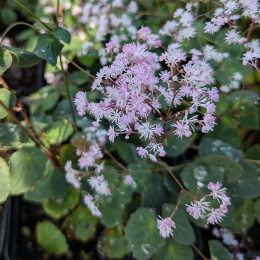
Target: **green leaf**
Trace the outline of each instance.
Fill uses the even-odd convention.
[[[11,95],[11,91],[8,90],[4,88],[1,88],[0,91],[0,99],[8,108],[9,106]],[[0,104],[0,119],[1,119],[5,118],[8,114],[8,113]],[[1,60],[0,61],[1,64]],[[1,59],[1,56],[0,58]]]
[[[10,173],[9,168],[6,162],[0,157],[0,203],[2,204],[7,198],[9,194],[10,190]]]
[[[45,129],[46,137],[47,141],[52,144],[59,144],[68,139],[71,134],[72,134],[74,130],[72,124],[70,123],[66,120],[59,120],[61,121],[56,121],[50,125]]]
[[[232,184],[231,188],[232,188],[234,193],[245,198],[256,198],[260,195],[260,191],[259,186],[260,188],[260,182],[256,168],[252,165],[246,162],[242,161],[243,173],[239,178],[237,182],[233,184]]]
[[[255,145],[251,147],[247,150],[245,154],[245,158],[255,160],[260,160],[260,144],[255,144]]]
[[[69,247],[67,243],[65,235],[53,224],[49,222],[38,222],[36,226],[36,233],[37,243],[48,252],[52,254],[59,255],[65,254],[68,251]]]
[[[60,43],[58,39],[56,39],[53,35],[49,34],[41,34],[38,38],[37,44],[34,50],[34,53],[39,57],[44,59],[48,62],[53,66],[56,66],[57,60],[57,58],[61,52],[62,48],[63,48],[63,44]]]
[[[167,156],[171,156],[174,157],[179,155],[185,152],[188,148],[190,144],[189,140],[186,138],[181,139],[175,136],[174,136],[166,139],[167,143],[166,141],[167,145],[166,144],[165,149]]]
[[[62,198],[52,199],[48,199],[44,201],[42,205],[43,207],[44,212],[48,215],[57,220],[64,216],[68,214],[69,210],[73,209],[75,207],[79,200],[79,194],[78,190],[74,189],[75,188],[70,187],[68,191],[64,197]]]
[[[254,91],[244,90],[238,90],[228,95],[229,100],[231,101],[232,105],[233,108],[238,109],[239,106],[247,105],[251,105],[255,103],[256,102],[258,97],[257,93],[253,92]]]
[[[29,67],[31,67],[37,64],[42,60],[33,53],[34,52],[29,52],[29,51],[18,48],[12,47],[4,46],[5,49],[9,50],[10,53],[14,55],[14,56],[17,61],[17,65],[22,68]]]
[[[134,144],[126,142],[120,141],[122,142],[118,142],[114,145],[116,146],[116,150],[118,154],[123,161],[127,163],[131,163],[139,161],[140,159],[137,154],[136,148]]]
[[[115,258],[121,258],[128,254],[129,254],[130,250],[129,251],[128,243],[123,234],[120,228],[117,228],[113,229],[105,229],[104,233],[102,235],[99,240],[100,250],[102,255],[105,255],[108,259]]]
[[[258,199],[254,202],[254,203],[253,207],[256,218],[258,223],[260,224],[260,198]]]
[[[197,182],[200,182],[204,184],[204,187],[200,190],[206,193],[208,193],[208,189],[207,191],[205,184],[206,185],[210,182],[218,182],[222,183],[223,181],[224,176],[223,167],[222,169],[218,169],[218,167],[213,167],[209,166],[201,165],[195,162],[184,168],[182,172],[181,177],[185,186],[190,190],[194,192],[196,192],[197,188]]]
[[[30,138],[26,136],[24,132],[22,131],[18,125],[11,123],[1,123],[0,126],[0,147],[8,149],[8,148],[12,149],[12,148],[30,147],[35,146],[35,145],[31,140]]]
[[[83,84],[87,83],[90,78],[90,77],[83,72],[81,71],[73,71],[68,77],[68,81],[71,83],[75,84],[79,86]]]
[[[206,134],[205,137],[213,139],[218,139],[222,141],[227,144],[229,144],[234,147],[234,148],[239,149],[241,145],[241,139],[237,128],[230,128],[218,123],[219,124],[214,127],[214,131],[212,131]]]
[[[26,200],[32,202],[36,202],[40,203],[50,195],[50,181],[53,174],[54,169],[54,165],[53,164],[49,159],[46,164],[46,170],[45,170],[43,178],[39,180],[39,181],[36,185],[32,187],[32,189],[26,192],[23,197]]]
[[[234,211],[231,225],[229,225],[229,228],[235,232],[240,233],[244,233],[250,228],[254,225],[255,217],[254,219],[253,205],[253,201],[251,200],[245,200],[243,204],[243,202],[240,202],[240,207]]]
[[[139,161],[141,162],[134,163],[130,163],[128,166],[129,174],[131,174],[134,180],[137,184],[137,191],[142,192],[145,188],[146,184],[145,184],[147,179],[152,175],[151,170],[149,164],[145,161]]]
[[[246,127],[249,129],[257,130],[259,129],[258,124],[259,126],[259,121],[258,117],[257,108],[255,105],[250,105],[252,106],[246,106],[248,107],[242,106],[240,107],[237,116],[237,120],[241,125]]]
[[[193,253],[190,247],[189,246],[180,244],[170,239],[167,239],[165,245],[162,247],[155,253],[154,258],[156,260],[193,260]]]
[[[233,258],[227,248],[222,245],[220,241],[216,240],[210,240],[209,243],[211,259],[214,260],[233,260]]]
[[[130,249],[133,253],[133,256],[139,260],[147,259],[163,245],[165,241],[159,234],[159,231],[157,227],[156,220],[155,212],[151,209],[145,208],[140,208],[131,215],[129,220],[126,226],[126,231],[125,235],[127,240],[130,245]]]
[[[68,44],[70,44],[71,40],[71,36],[69,32],[69,31],[66,30],[60,27],[58,27],[54,29],[53,33],[55,37],[56,38],[63,41],[64,42]]]
[[[111,228],[119,225],[122,221],[122,216],[124,205],[122,204],[118,204],[117,202],[117,198],[114,196],[109,196],[107,197],[106,197],[101,200],[99,208],[102,214],[101,218],[100,219],[101,221],[106,227]]]
[[[5,7],[1,7],[0,14],[1,20],[6,26],[10,26],[9,25],[16,22],[17,20],[17,15],[15,11],[13,9]]]
[[[223,173],[225,182],[228,183],[238,180],[242,174],[243,171],[240,165],[226,156],[224,156],[212,154],[196,160],[196,164],[197,163],[206,167],[211,171],[217,173],[215,174],[219,174]]]
[[[44,94],[40,100],[41,104],[41,107],[43,111],[48,111],[54,108],[58,101],[60,97],[60,95],[59,91],[51,91],[47,93],[45,92]]]
[[[66,144],[62,146],[60,150],[60,164],[63,168],[64,167],[67,161],[70,160],[72,161],[72,167],[76,167],[77,165],[77,161],[78,159],[76,155],[76,149],[73,145],[69,144]]]
[[[216,154],[229,157],[231,159],[235,161],[239,161],[241,158],[243,154],[241,151],[234,148],[230,145],[220,140],[204,137],[200,143],[199,150],[199,156],[201,157],[206,156],[212,154]]]
[[[85,207],[84,206],[80,206],[75,210],[71,216],[70,223],[71,226],[68,226],[69,231],[72,235],[74,237],[79,240],[83,242],[85,242],[95,235],[96,229],[96,225],[98,221],[97,218],[93,217],[89,210]]]
[[[221,94],[219,96],[219,102],[216,102],[216,114],[219,115],[226,111],[229,106],[229,99],[225,96],[227,95]]]
[[[70,186],[66,180],[65,178],[65,174],[63,171],[59,170],[54,170],[51,176],[50,180],[50,184],[49,184],[52,197],[53,197],[53,199],[63,198],[68,191],[68,190]]]
[[[17,195],[25,192],[32,188],[43,176],[46,167],[47,157],[45,153],[39,148],[34,147],[32,148],[22,148],[21,150],[17,151],[11,155],[10,160],[11,184],[11,191],[13,195]]]
[[[172,219],[175,223],[176,227],[173,231],[173,238],[178,242],[186,245],[191,244],[195,242],[195,235],[192,227],[185,213],[180,209],[178,209],[174,214],[173,218]],[[171,204],[164,204],[163,207],[163,218],[169,217],[175,208],[175,205]]]
[[[167,196],[166,191],[163,184],[163,177],[159,175],[152,174],[147,177],[144,182],[144,186],[145,188],[143,189],[142,194],[141,205],[144,207],[148,207],[155,208],[159,210],[160,209],[162,204],[167,201]],[[153,194],[153,199],[151,199],[151,190]]]

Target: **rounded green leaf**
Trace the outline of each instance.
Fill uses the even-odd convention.
[[[0,75],[2,75],[12,64],[12,57],[10,53],[5,48],[1,47],[0,48]]]
[[[24,132],[21,130],[19,126],[13,123],[1,123],[0,126],[0,147],[8,149],[8,148],[13,149],[15,146],[16,150],[17,148],[26,147],[31,147],[35,145],[28,136],[26,136]]]
[[[233,188],[233,192],[236,194],[245,198],[257,198],[260,194],[260,188],[259,190],[260,185],[260,181],[258,177],[258,173],[256,168],[252,165],[242,160],[241,164],[243,168],[243,173],[239,178],[237,182],[233,183],[232,182],[231,188]]]
[[[167,201],[167,195],[166,190],[163,183],[163,177],[159,175],[151,174],[144,180],[144,189],[142,190],[142,194],[141,205],[144,207],[148,207],[155,208],[159,210],[160,209],[162,204]],[[151,190],[153,194],[153,199],[151,199]]]
[[[137,153],[135,145],[131,143],[121,141],[116,143],[116,150],[118,154],[123,161],[127,163],[131,163],[139,161],[140,159]]]
[[[10,173],[9,168],[6,162],[0,157],[0,203],[3,203],[7,198],[9,194],[10,190]]]
[[[48,127],[45,129],[46,137],[49,143],[54,144],[59,144],[68,139],[68,137],[72,134],[74,130],[72,124],[70,123],[66,120],[61,120],[53,123]]]
[[[156,218],[155,212],[151,209],[145,208],[140,208],[131,215],[126,227],[126,233],[125,235],[127,240],[130,245],[130,249],[133,253],[133,256],[139,260],[147,259],[162,246],[165,240],[159,235],[159,231],[157,227]]]
[[[209,243],[211,259],[214,260],[233,260],[233,258],[227,248],[222,245],[220,241],[216,240],[210,240]]]
[[[0,91],[0,99],[5,105],[5,106],[9,107],[10,100],[11,96],[11,91],[8,90],[4,88],[1,88]],[[0,104],[0,119],[1,119],[5,118],[8,114],[8,113]],[[1,60],[0,61],[1,64]],[[0,58],[1,59],[1,56]]]
[[[165,245],[162,247],[155,253],[154,258],[156,260],[193,260],[193,253],[190,247],[189,246],[180,244],[170,239],[167,239]]]
[[[204,137],[200,143],[199,150],[199,156],[201,157],[206,156],[212,154],[218,154],[224,156],[226,156],[235,161],[239,161],[241,158],[243,154],[241,151],[234,148],[229,144],[223,142],[223,141],[215,139]]]
[[[63,46],[59,41],[58,39],[53,36],[55,35],[47,34],[42,34],[40,35],[39,35],[36,47],[35,46],[34,52],[37,56],[44,59],[48,62],[53,66],[56,66],[57,60],[57,58],[61,52]]]
[[[174,234],[173,238],[178,242],[182,244],[191,244],[195,242],[195,235],[192,227],[185,213],[180,209],[178,209],[174,214],[173,218],[171,219],[175,222],[176,228],[172,230]],[[175,208],[175,205],[169,204],[164,204],[163,207],[163,216],[164,218],[169,217]]]
[[[249,148],[246,152],[245,154],[245,158],[255,160],[260,160],[260,146],[259,144],[255,144],[254,146]]]
[[[77,162],[76,149],[73,145],[69,144],[66,144],[62,146],[60,152],[60,164],[63,168],[64,167],[67,161],[70,160],[72,161],[72,166],[75,167],[77,166]]]
[[[216,102],[216,114],[218,115],[226,111],[226,110],[229,106],[229,99],[225,96],[227,95],[221,94],[219,96],[219,102]]]
[[[65,195],[68,191],[70,185],[68,183],[65,178],[65,174],[63,171],[59,170],[55,170],[51,176],[49,185],[52,197],[54,199],[60,198],[65,196]]]
[[[24,148],[12,154],[10,158],[11,185],[11,191],[13,195],[21,194],[27,191],[33,187],[43,176],[46,167],[47,157],[45,153],[39,148],[34,147],[32,148]]]
[[[17,15],[15,11],[11,8],[5,7],[1,7],[0,12],[1,21],[7,26],[9,26],[11,24],[16,22],[17,20]]]
[[[17,61],[17,65],[22,68],[29,67],[31,67],[37,64],[42,60],[33,53],[34,52],[29,52],[29,51],[14,47],[3,46],[5,47],[5,49],[9,50],[12,55],[14,56]]]
[[[48,222],[38,222],[36,228],[36,233],[37,243],[48,252],[52,254],[59,255],[65,254],[68,250],[69,247],[67,243],[66,238],[62,232],[53,224]]]
[[[57,220],[64,216],[68,214],[69,210],[73,209],[75,207],[79,200],[79,194],[78,190],[74,189],[75,188],[70,187],[68,191],[64,197],[63,198],[49,199],[45,200],[43,203],[43,208],[45,213],[53,218]]]
[[[100,248],[101,254],[103,254],[107,257],[111,259],[112,258],[121,258],[130,253],[130,252],[127,240],[124,237],[120,228],[117,228],[113,229],[109,229],[111,230],[106,229],[100,238],[99,241]]]
[[[238,90],[228,95],[228,97],[232,104],[233,108],[237,109],[239,105],[240,106],[247,105],[251,105],[255,103],[256,102],[258,97],[257,93],[253,92],[254,91],[244,90]]]
[[[100,203],[100,204],[99,208],[102,214],[101,218],[100,219],[103,224],[107,227],[110,228],[114,227],[118,225],[122,222],[122,216],[124,205],[117,202],[117,198],[113,196],[118,194],[114,193],[112,195],[102,199]]]
[[[46,164],[46,170],[45,170],[43,178],[34,186],[28,191],[24,194],[23,198],[28,201],[33,202],[38,202],[40,203],[50,195],[50,181],[53,174],[54,168],[52,161],[48,160]]]
[[[166,139],[167,143],[166,147],[165,145],[165,149],[167,156],[169,156],[174,157],[179,155],[186,151],[188,148],[190,144],[189,140],[186,138],[181,139],[175,136],[174,136]]]
[[[64,42],[68,44],[70,44],[71,40],[71,36],[69,32],[69,31],[66,30],[60,27],[58,27],[54,29],[53,33],[55,37],[56,38],[63,41]]]
[[[97,218],[93,217],[91,213],[86,207],[82,206],[80,206],[75,210],[71,216],[71,223],[70,221],[71,227],[70,225],[69,231],[75,238],[81,240],[79,241],[85,242],[95,235],[97,220]]]

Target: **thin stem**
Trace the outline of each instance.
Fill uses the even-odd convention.
[[[177,203],[175,207],[175,208],[170,216],[171,219],[175,213],[176,212],[178,208],[183,194],[183,190],[181,190]]]
[[[85,70],[80,66],[69,58],[63,53],[61,54],[71,62],[69,63],[71,63],[77,68],[84,73],[94,79],[96,79],[96,77]]]
[[[0,46],[2,46],[3,41],[9,31],[13,28],[18,25],[24,25],[30,27],[36,31],[38,32],[38,30],[34,28],[31,24],[24,22],[17,22],[13,24],[6,28],[6,29],[3,33],[1,37]]]
[[[23,126],[19,120],[5,104],[0,100],[0,104],[3,108],[8,114],[17,124],[28,137],[32,139],[32,140],[37,146],[41,146],[41,145],[35,137]]]
[[[116,159],[109,151],[105,145],[102,146],[105,152],[118,166],[123,169],[124,172],[128,171],[127,170],[127,168]]]
[[[67,95],[69,102],[69,104],[73,120],[75,128],[77,128],[76,120],[74,112],[72,103],[70,93],[67,79],[65,71],[63,66],[62,57],[63,56],[59,55],[60,59],[60,61],[62,72],[64,82],[66,90]]]
[[[7,84],[1,76],[0,77],[0,84],[5,88],[9,90],[9,88]]]
[[[191,246],[198,254],[203,260],[211,260],[205,256],[194,244],[191,244]]]
[[[185,189],[176,177],[170,170],[166,163],[162,161],[160,161],[161,164],[168,172],[174,179],[177,183],[181,189],[181,190],[187,194],[195,200],[195,197]]]
[[[42,21],[32,12],[19,2],[16,0],[14,0],[15,2],[25,10],[37,20],[47,29],[51,32],[52,32],[52,30],[47,24]]]
[[[57,0],[57,4],[56,17],[56,26],[58,26],[59,22],[59,14],[60,2],[61,1]]]

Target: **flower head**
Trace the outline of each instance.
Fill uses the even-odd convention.
[[[173,236],[173,232],[172,228],[176,228],[176,226],[174,222],[172,221],[170,217],[163,219],[160,215],[159,218],[157,220],[157,228],[159,229],[160,233],[160,235],[164,238],[170,237],[170,235]]]

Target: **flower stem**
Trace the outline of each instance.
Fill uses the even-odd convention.
[[[166,163],[162,161],[160,161],[161,164],[168,172],[174,179],[177,183],[183,192],[187,194],[194,199],[196,198],[184,188],[180,182],[176,177],[171,171]]]
[[[27,26],[31,28],[37,32],[38,32],[38,30],[34,28],[31,24],[24,22],[17,22],[13,24],[6,28],[6,29],[3,33],[1,37],[0,46],[2,46],[3,41],[9,31],[13,28],[18,25],[23,25]]]
[[[194,250],[195,251],[197,252],[200,257],[204,260],[211,260],[205,256],[194,244],[191,244],[191,246]]]
[[[68,99],[71,112],[74,124],[74,127],[77,128],[76,120],[74,112],[70,94],[69,87],[65,71],[63,66],[62,57],[63,56],[59,55],[60,59],[60,61],[62,72],[64,82],[65,86]]]
[[[47,24],[40,20],[40,18],[39,18],[32,12],[19,2],[20,1],[14,0],[17,4],[25,10],[37,20],[47,29],[51,32],[52,32],[52,30]]]
[[[173,216],[174,215],[178,208],[183,194],[183,190],[181,190],[177,203],[175,207],[175,208],[170,216],[171,220]]]
[[[32,140],[37,146],[41,146],[41,145],[37,139],[23,126],[19,120],[5,104],[0,100],[0,104],[3,108],[8,114],[17,124],[28,137],[32,139]]]

